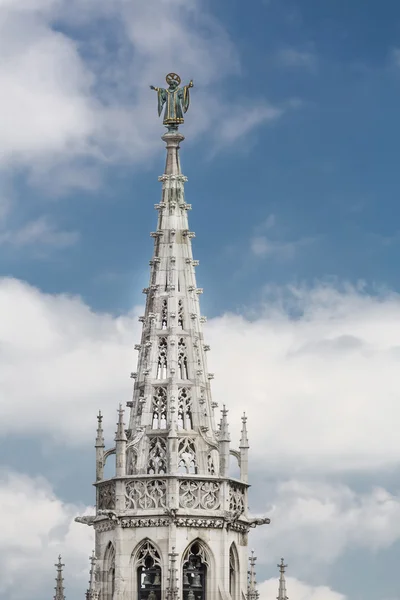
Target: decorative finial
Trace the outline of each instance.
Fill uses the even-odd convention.
[[[251,554],[249,558],[249,565],[250,567],[248,571],[248,592],[247,596],[248,600],[258,600],[259,596],[259,593],[257,589],[256,574],[255,567],[257,558],[254,553],[254,550],[251,550]]]
[[[172,552],[168,553],[169,559],[169,573],[167,579],[168,583],[166,593],[167,600],[175,600],[178,596],[178,587],[177,583],[178,581],[176,573],[177,569],[175,565],[178,554],[175,551],[175,547],[172,547]]]
[[[122,404],[119,404],[118,415],[117,430],[115,440],[118,441],[127,441],[127,439],[125,431],[125,425],[123,421],[124,411],[122,407]]]
[[[64,565],[61,561],[61,555],[59,555],[58,559],[58,563],[56,564],[55,565],[57,569],[56,583],[54,600],[65,600],[63,581],[64,581],[62,574]]]
[[[104,447],[104,441],[102,423],[103,417],[101,411],[99,411],[97,418],[98,422],[97,431],[96,443],[96,447]]]
[[[222,441],[230,441],[229,430],[228,421],[227,417],[229,411],[227,410],[225,405],[223,405],[223,407],[221,411],[221,418],[220,427],[219,440]]]
[[[194,85],[192,79],[187,86],[179,87],[182,79],[175,73],[169,73],[166,77],[166,81],[169,87],[166,89],[153,86],[150,86],[151,89],[156,91],[158,96],[158,113],[160,117],[164,105],[166,105],[163,122],[167,127],[169,132],[177,132],[179,124],[184,123],[183,114],[187,112],[190,102],[190,89]]]
[[[242,428],[241,433],[240,446],[239,447],[244,449],[249,448],[249,444],[247,432],[247,417],[245,413],[243,413],[243,415],[241,419],[242,421]]]
[[[279,584],[279,588],[277,600],[288,600],[288,598],[286,594],[286,583],[284,573],[285,575],[285,570],[287,566],[284,562],[284,558],[281,558],[281,562],[277,565],[279,569],[280,573]]]
[[[86,600],[99,600],[99,591],[96,584],[96,575],[95,571],[96,567],[96,558],[94,550],[93,550],[92,554],[89,559],[90,561],[90,570],[89,583],[89,587],[86,593]]]

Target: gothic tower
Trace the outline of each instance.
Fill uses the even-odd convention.
[[[207,369],[206,355],[210,348],[204,341],[202,326],[206,319],[200,314],[199,297],[203,291],[196,285],[195,268],[199,263],[192,256],[192,240],[195,235],[189,228],[187,215],[192,206],[185,201],[184,186],[187,179],[181,172],[179,148],[184,138],[177,126],[184,118],[171,122],[171,115],[176,114],[173,102],[182,102],[183,112],[187,109],[190,83],[182,89],[171,84],[169,90],[156,89],[161,99],[166,98],[168,115],[164,121],[169,129],[162,139],[166,144],[166,161],[164,174],[159,179],[162,185],[161,202],[155,205],[158,214],[157,229],[150,235],[154,240],[154,249],[150,264],[150,285],[143,290],[146,295],[145,315],[138,319],[142,324],[141,342],[134,347],[138,352],[138,368],[131,376],[134,380],[133,400],[127,403],[131,413],[125,426],[124,412],[120,406],[114,448],[105,450],[101,414],[98,418],[96,445],[96,516],[76,519],[94,526],[95,533],[96,578],[90,583],[93,594],[99,594],[100,600],[243,600],[248,594],[248,555],[247,538],[250,527],[269,522],[269,519],[248,519],[248,442],[245,415],[242,419],[241,441],[239,450],[231,449],[227,415],[228,411],[223,406],[219,426],[215,425],[214,412],[218,404],[211,399],[210,380],[214,377]],[[115,455],[116,467],[115,476],[104,479],[104,466],[110,455]],[[232,456],[240,468],[240,479],[230,478],[229,465]]]

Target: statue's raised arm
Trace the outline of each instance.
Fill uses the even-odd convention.
[[[187,112],[190,102],[190,94],[189,90],[194,86],[193,80],[190,80],[189,84],[179,88],[181,80],[177,74],[173,73],[169,73],[166,78],[166,81],[169,87],[165,89],[153,86],[149,87],[157,92],[158,100],[158,113],[160,117],[164,105],[166,105],[164,115],[163,124],[167,126],[169,130],[177,129],[179,125],[184,122],[183,114]]]

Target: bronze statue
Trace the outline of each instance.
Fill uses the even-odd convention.
[[[189,107],[190,99],[190,94],[189,90],[194,86],[192,79],[187,86],[179,87],[181,80],[177,74],[173,73],[169,73],[166,77],[166,81],[169,86],[167,89],[150,86],[151,89],[157,91],[158,97],[158,113],[160,117],[164,104],[166,105],[164,116],[163,124],[167,126],[170,131],[178,128],[179,124],[184,122],[183,114],[186,113]]]

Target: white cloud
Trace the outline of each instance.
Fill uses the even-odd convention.
[[[55,570],[53,566],[61,552],[66,567],[65,574],[68,597],[74,597],[73,590],[83,590],[87,580],[88,560],[94,542],[91,528],[74,523],[73,518],[78,514],[84,514],[86,508],[68,504],[57,498],[50,486],[43,478],[34,479],[14,472],[2,472],[0,476],[0,528],[2,533],[0,539],[0,596],[13,600],[38,597],[42,594],[50,596],[54,585]]]
[[[295,48],[287,47],[278,52],[277,56],[279,65],[287,67],[304,68],[311,70],[314,70],[317,65],[317,58],[314,52],[301,50]]]
[[[233,110],[229,108],[229,115],[219,124],[218,131],[218,141],[219,145],[227,145],[233,143],[264,123],[277,120],[283,114],[283,110],[268,104],[264,103],[254,106],[249,102],[248,106],[237,107]]]
[[[333,470],[360,468],[369,469],[396,465],[400,454],[400,441],[392,424],[397,419],[399,390],[397,373],[400,353],[400,297],[389,293],[373,297],[351,287],[338,290],[328,286],[320,286],[313,289],[280,290],[281,294],[269,299],[249,316],[228,315],[210,320],[204,335],[213,348],[209,355],[209,369],[217,374],[212,386],[214,399],[229,406],[232,437],[237,444],[240,416],[244,409],[248,412],[252,460],[263,460],[263,467],[271,472],[288,468]],[[131,346],[140,339],[140,329],[134,314],[117,317],[95,313],[78,298],[47,295],[17,280],[3,279],[0,283],[0,312],[8,318],[0,320],[0,347],[2,366],[0,395],[8,401],[0,403],[0,431],[45,433],[73,443],[85,443],[94,430],[95,414],[99,408],[106,410],[108,427],[113,434],[116,406],[131,398],[130,371],[135,370],[135,357]],[[29,380],[29,395],[25,390]]]
[[[2,59],[0,66],[0,113],[2,120],[0,131],[0,161],[1,165],[24,166],[34,172],[33,182],[52,183],[48,178],[48,170],[60,165],[68,171],[75,186],[81,181],[79,161],[84,158],[92,161],[93,165],[115,161],[142,161],[162,147],[158,139],[163,129],[156,115],[156,97],[149,89],[149,84],[162,85],[166,73],[172,69],[180,72],[184,79],[195,78],[195,98],[187,126],[192,138],[207,128],[218,132],[219,139],[226,142],[232,141],[268,119],[275,118],[280,111],[263,103],[248,103],[245,111],[240,105],[224,106],[219,83],[228,75],[240,71],[239,60],[235,47],[222,25],[206,11],[202,0],[156,0],[150,2],[116,0],[111,4],[105,0],[38,0],[20,1],[1,0],[0,5],[0,23],[4,25],[0,48]],[[108,25],[107,35],[112,37],[116,50],[110,51],[110,40],[104,38],[101,25],[96,29],[96,38],[90,38],[90,30],[85,28],[106,16]],[[69,28],[62,30],[59,23],[68,23]],[[87,35],[72,36],[83,29]],[[65,177],[63,182],[66,186],[70,177]]]
[[[74,231],[64,231],[60,230],[46,217],[41,217],[23,225],[18,229],[11,229],[0,231],[0,245],[9,245],[15,248],[24,248],[28,246],[35,251],[40,254],[42,253],[44,248],[64,248],[75,244],[79,238],[79,234]]]
[[[326,586],[313,586],[295,578],[287,577],[287,592],[290,599],[297,600],[345,600],[346,596]],[[278,584],[277,579],[270,579],[259,584],[260,600],[269,600],[276,597],[278,589]]]
[[[391,546],[400,539],[400,498],[381,488],[376,488],[364,493],[358,493],[341,483],[329,483],[318,480],[293,480],[279,481],[255,491],[267,499],[264,512],[271,518],[271,524],[267,527],[257,528],[251,540],[257,549],[260,563],[275,562],[273,557],[284,555],[296,571],[308,576],[317,570],[334,563],[347,549],[362,548],[374,553]],[[269,553],[264,553],[260,551],[268,543]]]
[[[251,251],[255,256],[265,258],[276,258],[284,260],[289,260],[294,258],[299,251],[315,242],[315,238],[302,238],[292,241],[286,241],[274,240],[265,235],[259,235],[252,238],[250,244]]]
[[[131,381],[128,376],[133,367],[133,343],[138,334],[138,323],[128,316],[114,319],[111,315],[94,313],[76,297],[46,295],[20,282],[10,279],[2,279],[0,286],[0,313],[8,316],[0,323],[0,352],[2,364],[2,380],[0,384],[0,396],[7,400],[0,403],[0,428],[4,432],[40,433],[46,432],[59,441],[67,439],[69,443],[81,443],[95,432],[96,414],[100,408],[104,409],[109,429],[113,432],[118,403],[127,401],[131,394]]]

